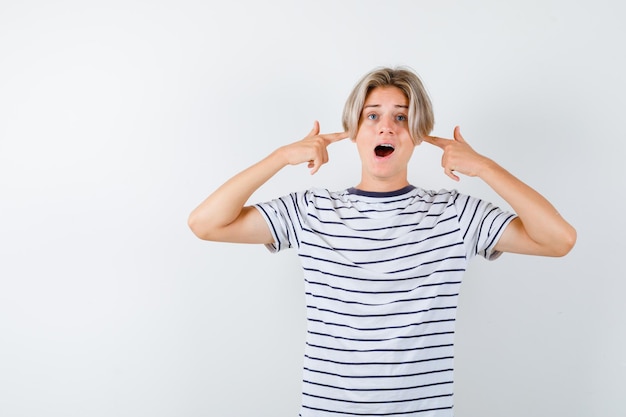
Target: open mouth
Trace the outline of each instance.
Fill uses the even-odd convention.
[[[386,157],[392,154],[395,150],[393,146],[389,144],[382,144],[377,146],[376,146],[374,151],[375,151],[376,156],[381,157]]]

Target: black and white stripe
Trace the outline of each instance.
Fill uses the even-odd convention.
[[[304,271],[307,314],[307,336],[305,350],[301,417],[338,416],[451,416],[453,404],[453,371],[455,318],[461,282],[469,260],[477,254],[493,260],[500,254],[492,249],[513,216],[484,201],[452,191],[431,192],[410,186],[393,193],[368,193],[353,189],[337,192],[319,189],[295,193],[257,206],[267,221],[276,242],[267,246],[273,252],[297,247]]]

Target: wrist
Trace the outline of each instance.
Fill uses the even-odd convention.
[[[480,178],[484,180],[495,174],[497,174],[498,170],[502,169],[496,162],[489,158],[483,156],[483,160],[479,166],[479,169],[477,175]]]
[[[273,162],[273,164],[277,165],[278,169],[281,169],[289,164],[289,160],[285,146],[281,146],[272,152],[266,159],[267,159]]]

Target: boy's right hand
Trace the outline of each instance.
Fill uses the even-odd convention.
[[[312,129],[306,137],[301,140],[279,148],[278,151],[284,158],[287,164],[292,165],[296,165],[307,162],[311,174],[315,174],[323,164],[327,163],[329,159],[328,156],[327,147],[332,143],[339,141],[348,137],[348,132],[343,132],[324,134],[320,134],[320,129],[319,122],[315,121]]]

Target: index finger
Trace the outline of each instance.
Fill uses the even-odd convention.
[[[324,134],[318,135],[330,143],[333,143],[339,141],[343,139],[348,138],[349,135],[348,132],[339,132],[335,133]]]
[[[447,143],[451,141],[450,139],[446,139],[434,136],[425,136],[422,140],[430,144],[438,147],[442,149],[446,146]]]

